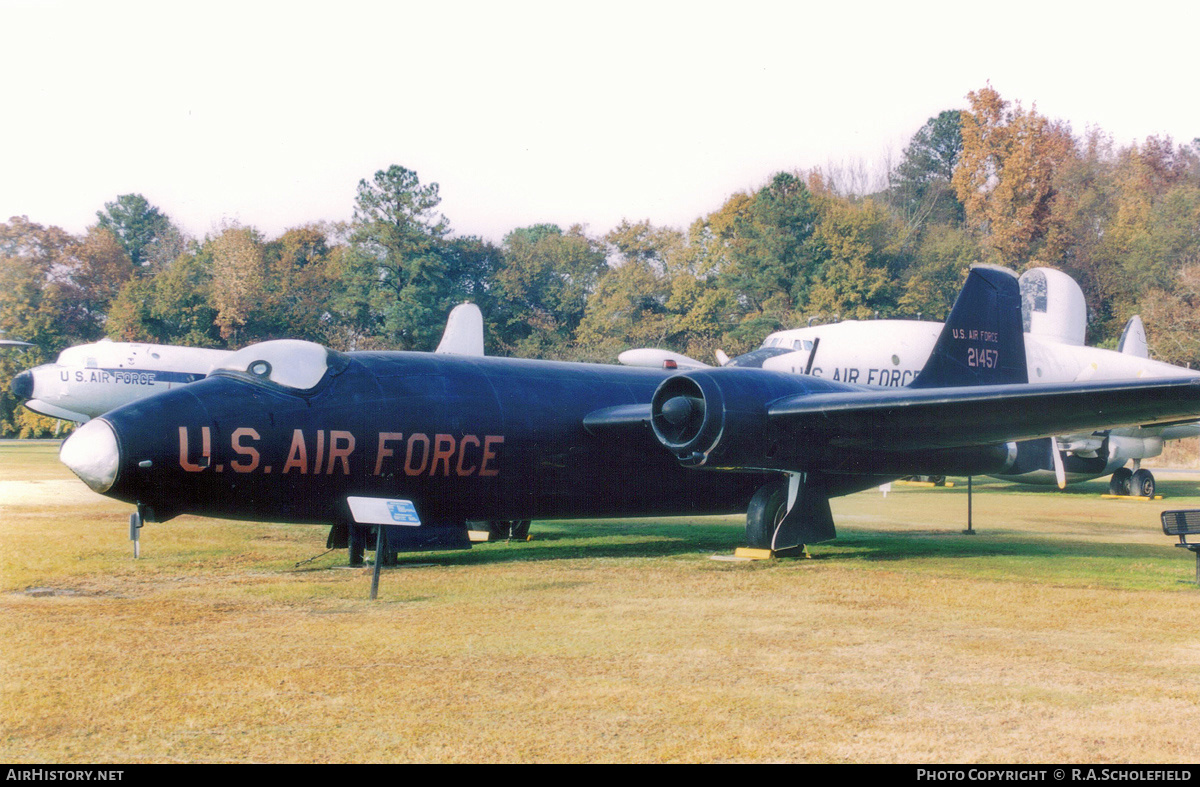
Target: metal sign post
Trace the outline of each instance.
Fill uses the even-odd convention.
[[[967,487],[968,493],[968,528],[962,531],[962,534],[975,535],[976,531],[973,530],[972,511],[972,501],[973,497],[972,480],[972,476],[968,476],[968,483]]]
[[[385,539],[384,535],[385,525],[377,525],[377,539],[376,543],[371,587],[370,594],[370,600],[376,600],[377,596],[384,545]]]

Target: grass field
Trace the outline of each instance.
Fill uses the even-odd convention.
[[[452,761],[1197,762],[1200,745],[1187,731],[1200,725],[1200,644],[1194,559],[1160,533],[1158,511],[1200,505],[1200,477],[1159,476],[1163,502],[1101,501],[1101,481],[1064,491],[976,483],[973,536],[964,536],[966,490],[896,487],[885,499],[877,490],[833,501],[840,539],[812,548],[814,559],[745,564],[712,561],[743,543],[740,518],[595,522],[535,522],[530,544],[484,544],[468,552],[401,556],[402,567],[384,572],[378,602],[368,602],[369,570],[344,569],[344,550],[295,566],[324,551],[325,529],[184,517],[143,529],[142,559],[134,561],[127,526],[129,507],[91,493],[56,461],[55,443],[0,443],[0,762],[448,762]]]

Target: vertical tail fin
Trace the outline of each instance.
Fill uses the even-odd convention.
[[[1144,326],[1138,315],[1133,315],[1126,324],[1120,339],[1117,351],[1123,354],[1141,358],[1149,358],[1147,341]]]
[[[1007,269],[988,265],[974,265],[929,358],[921,372],[909,387],[925,388],[1028,383],[1023,330],[1020,289],[1017,276]]]
[[[472,303],[465,303],[457,306],[450,312],[444,333],[435,353],[466,355],[483,357],[484,353],[483,318],[480,309]]]

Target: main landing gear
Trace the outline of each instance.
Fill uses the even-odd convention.
[[[1113,473],[1109,485],[1109,493],[1115,495],[1128,496],[1154,497],[1156,486],[1154,476],[1149,470],[1141,468],[1134,470],[1125,467],[1121,467]]]
[[[495,520],[487,522],[488,530],[492,538],[498,539],[523,541],[528,539],[531,520]]]
[[[755,493],[748,507],[746,525],[747,545],[754,549],[770,550],[777,555],[803,553],[807,544],[829,540],[837,537],[829,505],[827,492],[821,479],[810,474],[789,474],[766,484]],[[789,511],[788,501],[794,494],[794,502]]]

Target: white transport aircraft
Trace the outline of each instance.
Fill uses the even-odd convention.
[[[64,349],[54,363],[41,365],[21,373],[12,380],[11,390],[30,410],[54,418],[82,423],[127,403],[204,378],[230,355],[232,351],[102,340]],[[461,304],[451,311],[437,353],[483,356],[483,324],[481,312],[475,304]]]
[[[843,321],[768,334],[760,348],[731,360],[718,351],[720,365],[760,366],[765,369],[825,377],[846,382],[885,387],[905,386],[922,370],[943,325],[937,322],[903,320]],[[1152,377],[1196,377],[1200,373],[1149,359],[1143,322],[1136,315],[1127,323],[1117,351],[1085,347],[1086,305],[1078,284],[1066,274],[1050,268],[1033,268],[1020,277],[1028,368],[1031,384]],[[1156,484],[1152,472],[1141,467],[1141,460],[1161,455],[1164,441],[1200,436],[1200,423],[1194,422],[1148,428],[1126,428],[1020,443],[1013,472],[1002,478],[1025,483],[1042,484],[1075,482],[1112,474],[1111,493],[1152,496]],[[627,351],[618,357],[623,364],[639,366],[698,368],[708,365],[674,352],[647,348]]]

